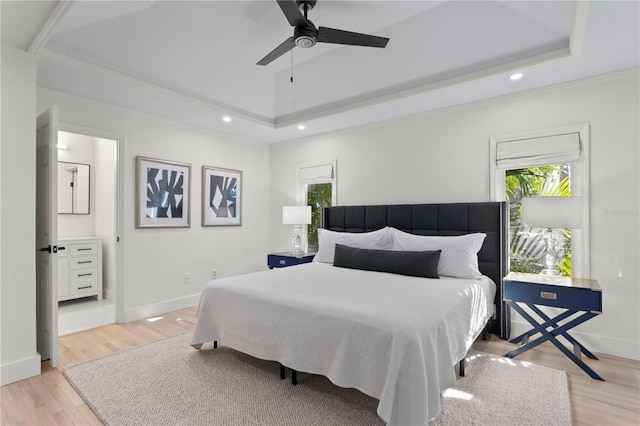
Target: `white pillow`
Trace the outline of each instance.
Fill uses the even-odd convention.
[[[334,263],[335,245],[340,244],[357,248],[364,248],[388,250],[392,250],[392,245],[388,226],[379,230],[370,232],[360,233],[337,232],[324,229],[318,229],[318,251],[312,261],[316,262]]]
[[[393,250],[416,251],[442,250],[438,266],[438,274],[444,276],[476,279],[482,276],[478,267],[478,259],[477,254],[481,248],[486,235],[483,233],[475,233],[458,236],[422,236],[407,233],[394,228],[390,228],[390,232],[393,244]]]

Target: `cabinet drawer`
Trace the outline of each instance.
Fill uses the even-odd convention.
[[[97,256],[89,256],[85,257],[75,257],[71,258],[70,265],[71,269],[73,270],[87,268],[96,268],[98,263]]]
[[[584,288],[562,286],[513,281],[504,281],[504,299],[516,302],[529,303],[539,305],[598,312],[602,312],[602,292]]]
[[[81,244],[70,244],[70,256],[87,255],[93,255],[97,254],[98,248],[97,243],[85,243]]]
[[[310,262],[313,260],[314,254],[307,254],[301,257],[297,257],[290,255],[272,254],[268,254],[268,264],[269,268],[279,268],[291,266]]]
[[[97,291],[98,277],[97,272],[97,268],[90,268],[92,269],[87,269],[72,271],[70,275],[70,292],[73,296],[75,294],[90,293],[94,293]]]
[[[87,237],[69,237],[59,240],[58,250],[58,300],[63,301],[93,296],[97,296],[98,301],[102,299],[102,243],[99,238]],[[64,246],[65,250],[61,250]]]

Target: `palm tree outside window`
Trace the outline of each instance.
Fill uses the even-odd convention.
[[[510,270],[516,272],[539,273],[543,268],[544,243],[542,239],[542,233],[543,229],[527,227],[521,220],[521,200],[526,197],[545,196],[552,196],[567,197],[571,195],[571,169],[570,164],[565,164],[531,167],[505,171],[505,178],[506,198],[509,205],[510,225]],[[558,267],[560,275],[568,277],[572,276],[571,245],[571,229],[564,229],[564,256]]]

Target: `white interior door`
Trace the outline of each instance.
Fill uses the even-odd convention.
[[[37,122],[36,204],[36,286],[37,348],[42,360],[48,360],[53,367],[57,367],[58,359],[58,295],[57,272],[58,267],[57,244],[57,154],[58,116],[57,107],[53,106],[38,117]]]

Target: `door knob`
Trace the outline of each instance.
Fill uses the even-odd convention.
[[[64,247],[59,248],[56,246],[47,245],[49,246],[41,248],[38,250],[41,251],[51,253],[57,253],[59,249],[62,250],[67,249]]]

